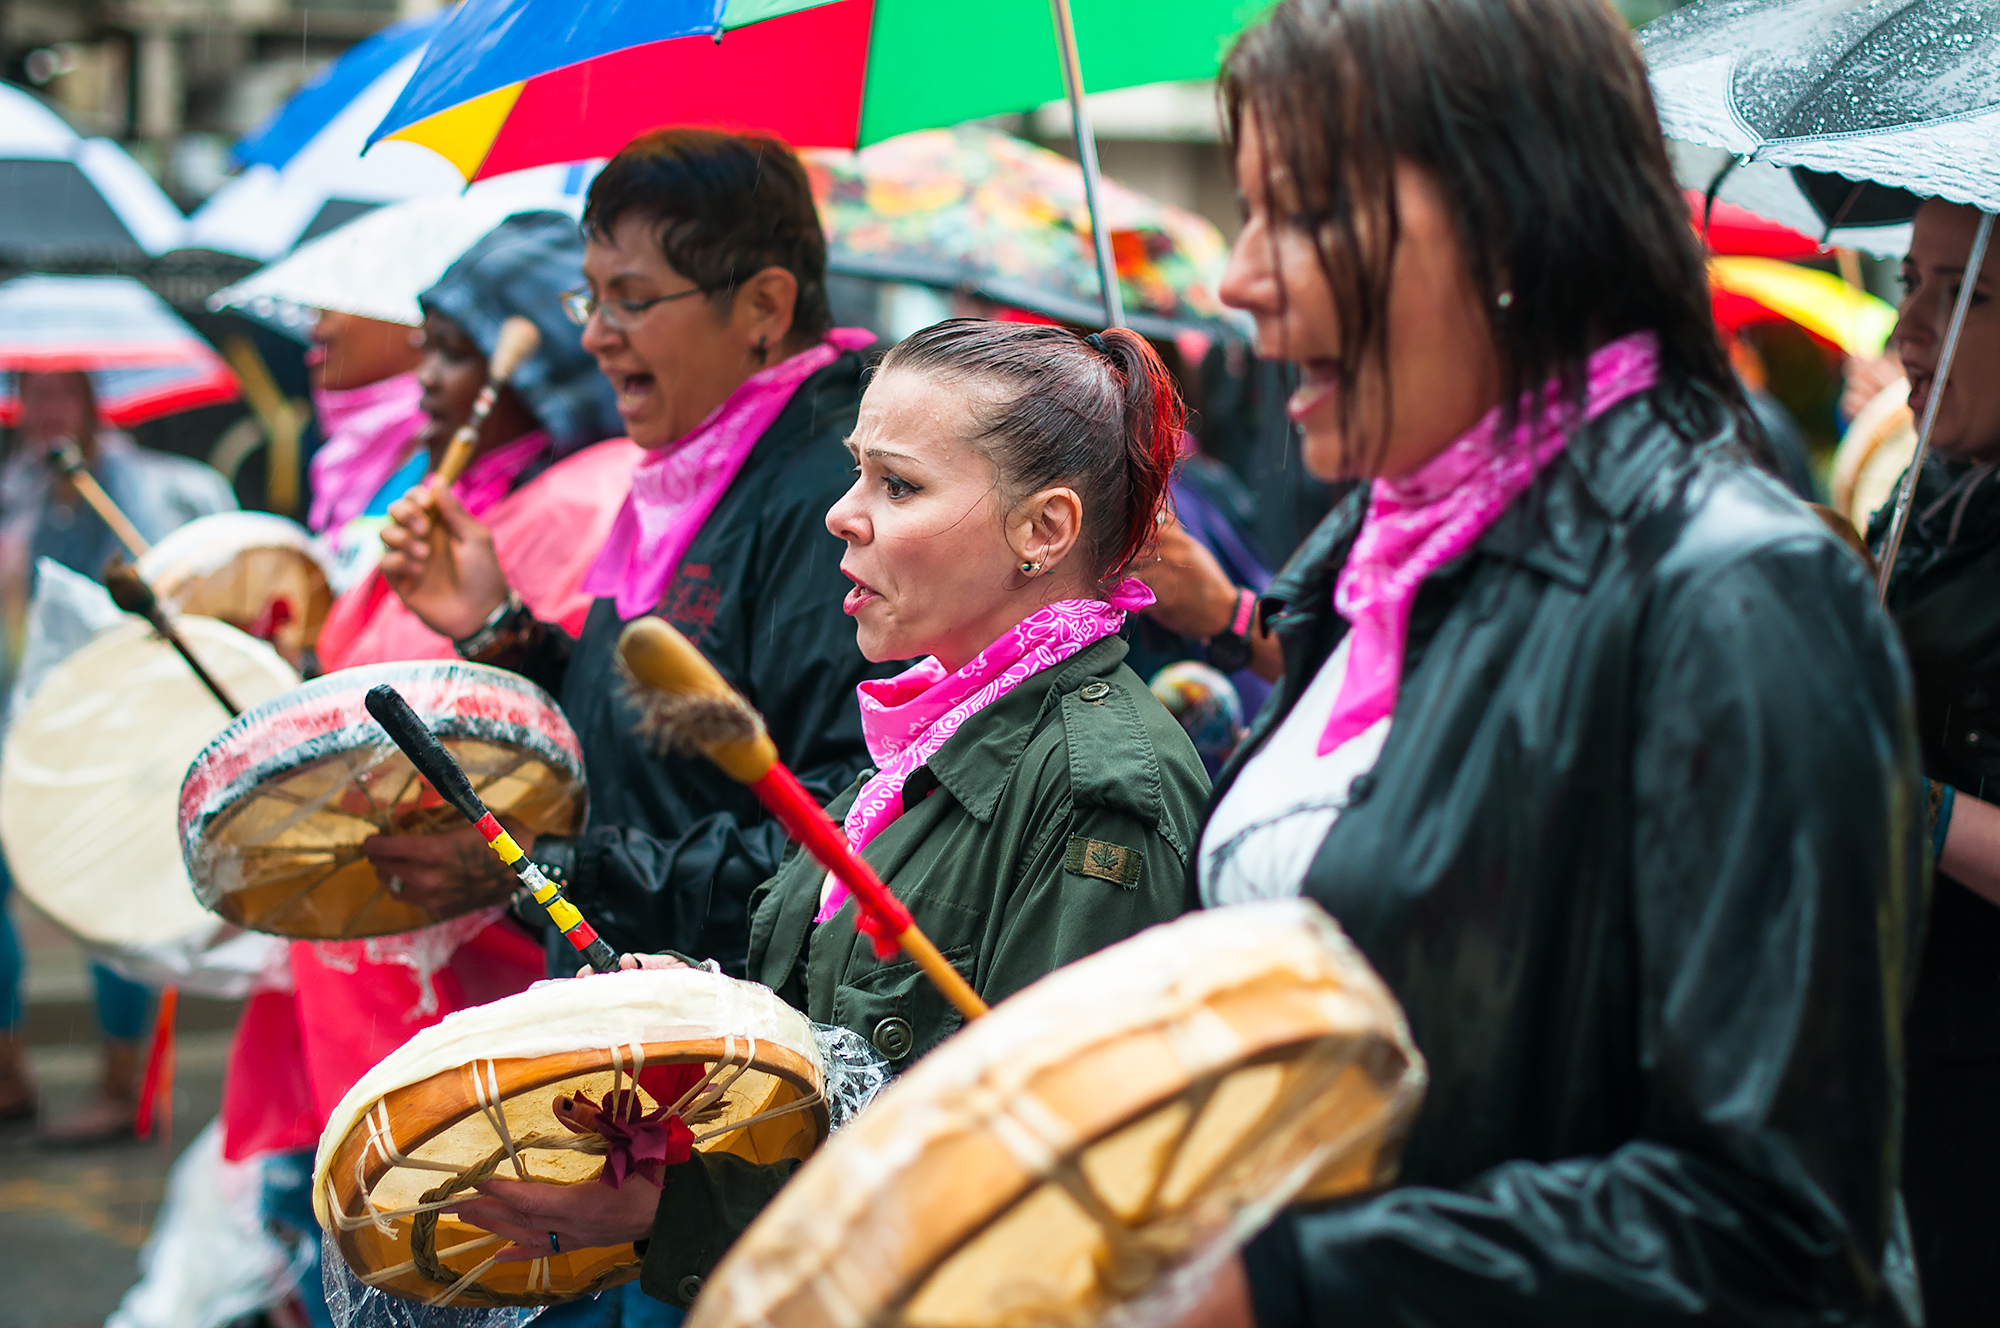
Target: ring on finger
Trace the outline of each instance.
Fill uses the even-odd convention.
[[[561,1249],[557,1234],[553,1229],[548,1232],[551,1250],[556,1253],[560,1253]]]
[[[404,887],[400,876],[391,875],[386,882],[387,888],[392,896],[400,897]]]

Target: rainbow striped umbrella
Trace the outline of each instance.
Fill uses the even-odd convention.
[[[1066,95],[1081,112],[1082,72],[1096,91],[1214,75],[1227,40],[1266,7],[1268,0],[1077,0],[1040,0],[591,0],[467,0],[433,40],[401,96],[369,141],[398,139],[428,146],[452,161],[469,181],[550,162],[613,154],[639,133],[666,124],[770,132],[799,147],[857,148],[909,131],[1038,106]],[[1079,145],[1095,214],[1096,160],[1086,117],[1078,116]],[[1106,293],[1111,321],[1120,321],[1114,279]],[[1108,241],[1100,244],[1100,267],[1113,270]]]

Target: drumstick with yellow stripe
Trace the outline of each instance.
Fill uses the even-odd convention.
[[[509,865],[573,947],[600,973],[618,969],[617,956],[553,883],[533,863],[478,797],[459,764],[397,691],[387,683],[370,688],[363,701],[367,709],[435,791],[472,822],[500,858]]]

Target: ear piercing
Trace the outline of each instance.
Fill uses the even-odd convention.
[[[1020,569],[1024,574],[1032,576],[1041,571],[1044,564],[1040,561],[1025,561],[1020,564]]]

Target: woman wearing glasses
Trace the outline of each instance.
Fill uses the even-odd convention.
[[[658,759],[633,731],[633,714],[620,702],[612,652],[625,621],[654,612],[670,620],[766,717],[777,745],[810,791],[826,802],[868,764],[853,688],[877,671],[853,648],[839,542],[822,519],[852,481],[843,441],[856,423],[866,334],[831,329],[825,290],[825,241],[804,171],[790,151],[773,140],[675,128],[644,135],[615,157],[593,183],[584,215],[586,287],[568,301],[633,441],[648,452],[582,586],[595,599],[579,631],[566,630],[522,601],[486,526],[449,496],[438,505],[452,557],[430,558],[433,517],[407,500],[391,507],[381,571],[412,611],[468,658],[513,668],[556,693],[581,740],[592,785],[591,826],[580,835],[523,842],[537,861],[560,872],[577,904],[619,951],[677,950],[744,972],[749,891],[777,870],[786,839],[747,791],[696,763]],[[401,876],[406,895],[439,904],[468,892],[499,897],[512,889],[512,875],[471,835],[373,839],[366,847],[380,871]]]
[[[514,374],[482,426],[472,460],[451,491],[461,507],[491,531],[498,561],[526,604],[543,617],[576,631],[592,602],[580,584],[628,491],[632,469],[645,453],[615,438],[623,431],[614,396],[564,314],[563,299],[580,277],[584,244],[571,218],[554,212],[534,212],[511,217],[469,249],[419,301],[424,313],[416,378],[424,420],[411,443],[411,453],[369,507],[381,527],[388,505],[408,492],[434,467],[488,381],[488,357],[507,318],[527,317],[542,334],[537,350]],[[337,599],[316,646],[324,668],[335,669],[376,662],[453,656],[453,645],[404,606],[379,571],[371,571]]]

